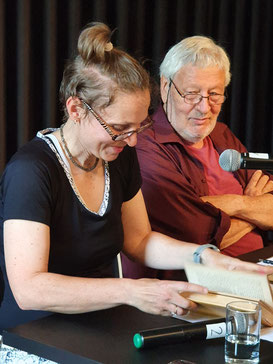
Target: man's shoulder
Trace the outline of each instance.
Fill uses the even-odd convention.
[[[219,122],[217,122],[215,127],[213,131],[211,132],[210,137],[214,144],[218,150],[219,151],[229,148],[240,150],[245,150],[245,147],[232,131],[226,124]]]
[[[155,148],[160,144],[157,139],[156,137],[154,128],[152,127],[139,134],[137,138],[137,143],[135,147],[138,153],[139,150],[151,150]]]

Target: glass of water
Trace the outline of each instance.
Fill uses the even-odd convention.
[[[261,307],[257,302],[247,301],[234,301],[226,305],[226,325],[225,348],[225,363],[235,364],[258,363],[259,361],[260,336],[261,320]]]

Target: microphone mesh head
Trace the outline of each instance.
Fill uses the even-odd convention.
[[[228,149],[221,153],[221,154],[219,158],[219,163],[222,169],[226,171],[235,171],[239,169],[240,169],[241,161],[241,154],[237,151],[232,149]]]
[[[228,324],[227,329],[228,333],[233,332],[233,333],[242,334],[247,332],[248,326],[247,328],[248,323],[247,318],[249,318],[242,313],[244,312],[233,312],[233,315],[232,315],[227,318],[227,322]]]

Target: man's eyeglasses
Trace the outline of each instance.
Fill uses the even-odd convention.
[[[122,133],[118,134],[116,134],[111,130],[111,126],[106,123],[102,119],[94,110],[91,106],[84,101],[85,100],[80,99],[81,101],[92,114],[101,125],[111,137],[113,141],[118,141],[123,140],[129,137],[135,133],[138,134],[148,128],[152,125],[154,121],[148,116],[146,120],[143,122],[141,127],[137,129]]]
[[[183,94],[180,92],[175,84],[171,78],[170,81],[170,85],[173,84],[178,94],[184,99],[185,103],[194,105],[197,104],[202,101],[203,98],[207,98],[210,104],[213,105],[218,105],[224,103],[224,102],[226,99],[226,95],[219,94],[215,93],[211,93],[210,95],[206,96],[202,96],[201,94],[195,93],[189,93]]]

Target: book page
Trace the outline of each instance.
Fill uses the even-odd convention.
[[[272,307],[273,307],[272,294],[270,286],[266,275],[249,272],[235,271],[230,271],[222,269],[209,267],[201,264],[187,263],[185,266],[185,271],[189,282],[198,284],[207,287],[211,291],[222,294],[228,294],[255,300],[262,300]]]
[[[227,304],[233,301],[240,300],[244,300],[247,298],[241,298],[241,296],[231,295],[218,294],[213,292],[208,292],[208,294],[203,294],[192,292],[183,292],[180,294],[184,297],[188,298],[193,301],[200,304],[204,303],[205,304],[209,303],[209,305],[219,307],[223,307],[225,308]]]

